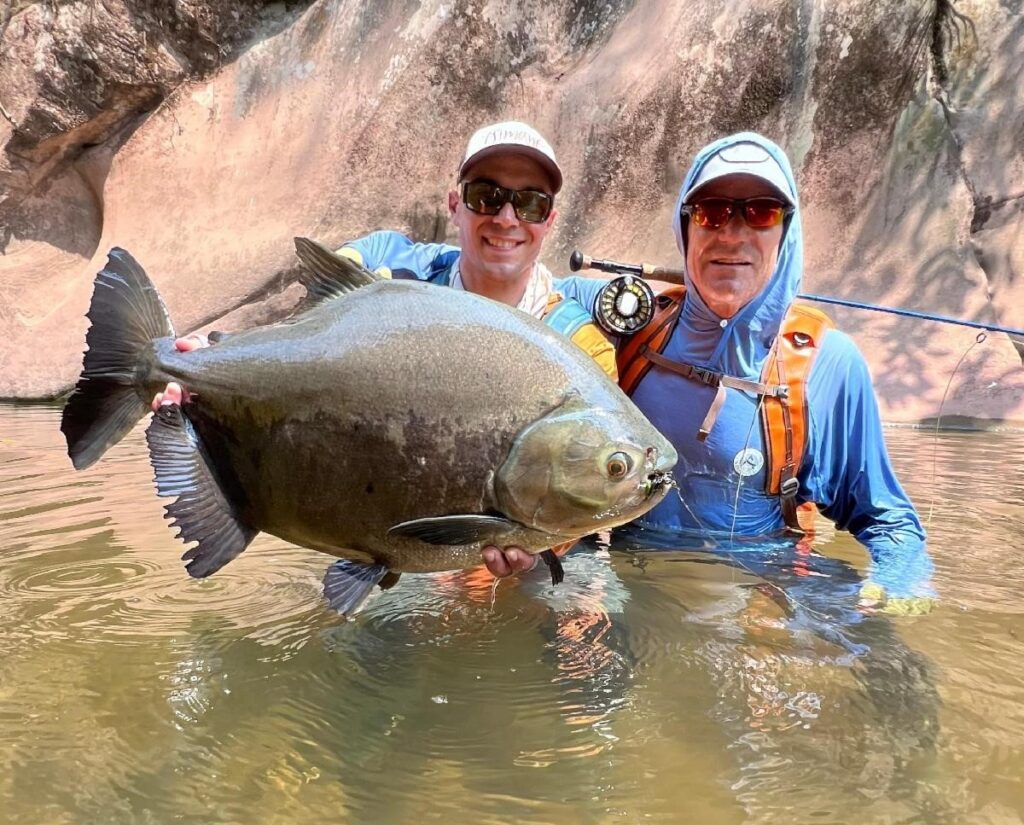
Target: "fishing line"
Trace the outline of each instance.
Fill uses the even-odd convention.
[[[987,340],[987,333],[983,331],[976,336],[975,340],[962,355],[955,366],[948,380],[944,390],[936,418],[935,427],[933,433],[933,460],[931,490],[928,517],[926,521],[926,529],[930,529],[935,503],[935,481],[937,474],[937,458],[940,424],[943,407],[953,380],[963,362],[975,347]]]
[[[503,577],[499,576],[494,576],[494,580],[490,589],[490,603],[489,607],[491,612],[493,612],[496,604],[496,591]]]
[[[729,539],[731,544],[733,542],[735,535],[736,524],[738,516],[738,507],[744,475],[737,470],[737,476],[738,476],[734,501],[732,520]],[[749,447],[750,441],[755,424],[759,419],[763,404],[764,396],[758,393],[758,400],[743,445],[743,455]]]
[[[676,494],[686,510],[698,525],[701,530],[705,530],[707,529],[702,523],[687,501],[684,498],[677,482],[674,481],[673,486],[675,489]]]
[[[811,614],[822,615],[802,604],[789,594],[779,585],[770,581],[750,568],[732,551],[731,556],[733,565],[761,581],[780,595],[796,612],[796,608],[801,608]],[[738,515],[739,502],[744,476],[737,470],[737,481],[729,539],[730,548],[735,542],[735,532]],[[758,394],[754,411],[743,445],[743,453],[748,449],[754,428],[759,419],[763,407],[764,395]]]
[[[758,579],[779,594],[796,613],[798,608],[815,617],[825,621],[831,619],[826,614],[804,604],[787,592],[784,588],[752,570],[733,553],[731,554],[734,565]],[[741,473],[737,472],[738,477],[734,501],[733,516],[729,539],[730,545],[734,542],[740,495],[744,477]],[[758,421],[763,407],[764,396],[758,393],[758,399],[743,446],[744,451],[748,449],[754,427]]]

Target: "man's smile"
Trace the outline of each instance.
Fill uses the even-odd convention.
[[[485,236],[483,240],[485,244],[491,247],[502,250],[513,249],[521,245],[524,241],[513,239],[489,236]]]

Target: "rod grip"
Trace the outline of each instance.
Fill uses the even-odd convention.
[[[570,255],[569,264],[570,270],[574,272],[584,269],[595,269],[606,272],[618,274],[626,274],[678,284],[684,284],[684,274],[682,270],[677,270],[645,263],[639,264],[633,264],[609,260],[595,259],[584,254],[579,250],[575,250]]]

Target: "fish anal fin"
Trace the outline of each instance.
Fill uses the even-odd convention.
[[[389,529],[387,536],[413,538],[430,544],[455,546],[499,541],[502,536],[521,529],[521,525],[506,518],[479,514],[465,514],[417,519],[397,524]]]
[[[179,537],[186,542],[197,542],[196,546],[186,551],[182,557],[187,563],[186,568],[191,577],[202,578],[214,573],[242,552],[258,532],[240,521],[228,496],[218,481],[194,429],[177,404],[165,404],[153,416],[146,435],[159,496],[176,496],[176,501],[166,506],[166,516],[179,530]]]
[[[371,592],[374,586],[380,584],[382,589],[388,589],[396,584],[400,574],[392,573],[386,566],[378,564],[367,564],[344,559],[334,562],[327,570],[324,577],[324,595],[331,608],[343,616],[348,617],[355,613]]]

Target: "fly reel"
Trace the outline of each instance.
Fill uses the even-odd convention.
[[[606,332],[614,336],[632,335],[647,325],[653,316],[654,302],[654,294],[651,288],[643,279],[627,274],[611,281],[600,290],[596,301],[594,315],[600,327]]]

